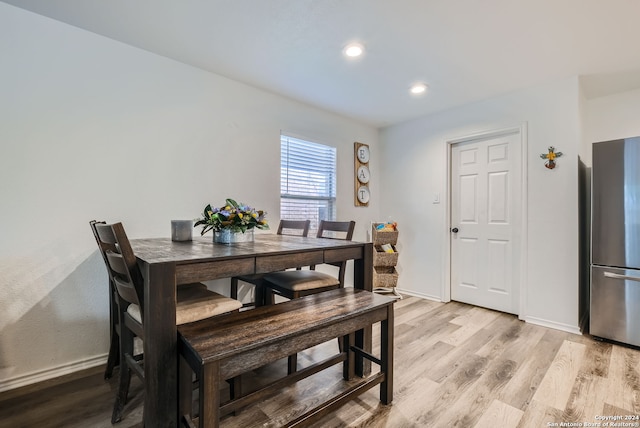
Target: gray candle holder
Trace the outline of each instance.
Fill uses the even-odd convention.
[[[171,237],[172,241],[191,241],[192,239],[193,220],[171,220]]]

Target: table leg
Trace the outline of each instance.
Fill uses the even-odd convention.
[[[159,264],[148,266],[141,266],[144,278],[144,307],[153,309],[144,311],[144,359],[145,379],[144,420],[145,426],[154,427],[178,427],[178,358],[177,345],[175,264]]]
[[[363,246],[363,257],[354,261],[354,288],[361,289],[369,291],[373,290],[373,243],[368,243]]]
[[[385,379],[380,386],[380,401],[384,404],[390,404],[393,399],[393,372],[394,350],[394,304],[387,305],[387,319],[381,322],[381,357],[382,365],[381,369],[385,374]]]
[[[354,288],[361,289],[369,291],[373,291],[373,243],[366,243],[363,248],[363,258],[354,261]],[[356,346],[370,353],[372,349],[372,328],[369,326],[362,330],[357,331],[355,336]],[[371,362],[360,356],[356,358],[355,365],[356,374],[363,377],[371,374]]]

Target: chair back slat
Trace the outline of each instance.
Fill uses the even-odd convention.
[[[329,221],[321,220],[318,228],[317,237],[321,238],[342,239],[350,241],[353,235],[355,227],[355,221]],[[340,238],[336,232],[344,233],[344,235]]]
[[[117,242],[111,226],[103,222],[93,224],[93,228],[94,228],[101,247],[106,246],[110,249],[115,251]]]
[[[321,220],[318,228],[317,237],[319,238],[340,239],[350,241],[351,242],[355,227],[355,221],[329,221]],[[344,280],[346,269],[347,261],[341,261],[343,262],[325,263],[331,265],[339,267],[338,279],[342,287],[344,284]]]
[[[129,303],[132,303],[140,306],[140,300],[137,294],[135,287],[129,282],[118,277],[114,278],[114,284],[117,291],[121,299]]]
[[[107,224],[103,221],[99,221],[93,220],[90,223],[91,228],[99,249],[99,251],[104,261],[106,266],[108,267],[108,262],[106,256],[106,252],[110,250],[111,251],[116,251],[115,245],[103,241],[99,236],[95,225],[101,224],[102,225]],[[110,269],[106,269],[110,280],[113,280],[112,275]]]
[[[107,257],[108,263],[113,273],[115,273],[116,277],[122,279],[126,280],[128,282],[132,282],[128,280],[130,275],[128,268],[121,254],[110,251],[107,251]]]
[[[308,233],[310,225],[310,220],[281,220],[277,232],[278,235],[293,235],[305,237],[308,236]]]

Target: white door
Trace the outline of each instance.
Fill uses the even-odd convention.
[[[521,148],[519,131],[452,144],[451,149],[451,231],[450,235],[451,243],[451,299],[458,301],[511,313],[517,314],[519,306],[519,235],[521,216],[521,177],[520,170]]]

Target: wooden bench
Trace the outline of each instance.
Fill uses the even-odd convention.
[[[346,384],[344,392],[314,407],[285,426],[304,426],[318,419],[376,385],[380,384],[380,401],[385,404],[391,403],[393,391],[393,299],[362,290],[347,288],[334,290],[273,305],[179,326],[179,350],[181,355],[180,382],[180,413],[182,426],[195,427],[192,417],[192,371],[196,374],[199,384],[199,428],[219,427],[219,418],[266,397],[293,383],[339,363],[343,362],[343,379],[348,380],[354,379],[356,363],[361,367],[364,358],[380,365],[380,371],[357,382]],[[329,358],[286,376],[259,390],[243,396],[236,391],[236,397],[221,405],[220,383],[254,369],[335,338],[342,338],[341,352]],[[355,346],[355,332],[370,326],[381,321],[381,345],[379,359]]]

